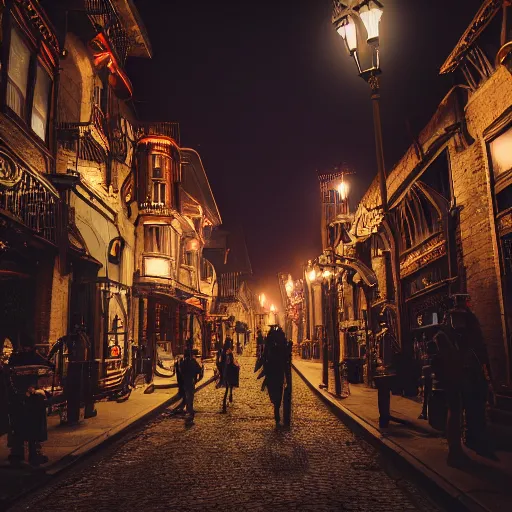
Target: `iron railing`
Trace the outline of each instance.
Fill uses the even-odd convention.
[[[121,20],[116,11],[111,0],[85,0],[86,10],[89,17],[94,24],[100,26],[103,30],[114,48],[121,65],[124,65],[131,45],[130,39],[122,24]]]
[[[53,244],[57,245],[57,221],[60,208],[60,200],[57,195],[53,192],[39,180],[27,171],[22,169],[20,181],[13,187],[4,189],[0,187],[0,209],[5,211],[24,225],[35,232],[40,236]]]
[[[146,136],[162,136],[167,137],[173,139],[179,146],[180,142],[180,130],[178,122],[139,122],[136,126],[137,134],[137,138],[139,139]]]

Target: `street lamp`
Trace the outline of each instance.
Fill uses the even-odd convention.
[[[294,289],[294,283],[290,274],[288,277],[288,279],[285,285],[285,289],[288,297],[290,297]]]
[[[338,33],[343,39],[348,52],[355,62],[360,76],[370,85],[373,108],[374,125],[380,192],[383,211],[387,213],[387,194],[380,111],[380,99],[379,76],[381,72],[379,54],[380,22],[383,12],[383,4],[377,0],[353,1],[349,4],[357,4],[349,6],[339,0],[333,0],[334,7],[332,19],[333,24]]]

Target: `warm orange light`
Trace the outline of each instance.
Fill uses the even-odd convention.
[[[109,77],[109,82],[115,90],[118,95],[123,99],[128,99],[132,97],[133,93],[133,89],[130,81],[127,76],[117,62],[112,49],[104,34],[100,32],[93,39],[90,43],[93,51],[93,60],[95,68],[107,67],[111,74]]]
[[[276,308],[273,303],[270,307],[270,311],[274,313],[276,310]]]
[[[315,269],[314,269],[310,271],[308,275],[309,280],[312,282],[316,280],[316,273]]]
[[[146,136],[139,139],[139,143],[152,143],[156,144],[173,145],[177,147],[178,147],[176,143],[171,139],[167,137],[163,136],[154,135],[150,136]]]
[[[294,287],[294,284],[290,274],[285,285],[285,289],[288,296],[290,296],[293,291]]]

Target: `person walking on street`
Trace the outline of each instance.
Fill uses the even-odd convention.
[[[179,368],[181,375],[183,390],[185,397],[186,407],[186,411],[188,415],[188,422],[193,423],[195,414],[194,407],[195,385],[203,378],[203,370],[193,355],[192,349],[188,348],[185,351],[183,359],[180,361]]]
[[[265,340],[261,331],[262,330],[258,330],[257,335],[256,341],[257,347],[257,358],[261,358],[262,357]]]
[[[233,403],[233,387],[238,387],[239,383],[239,367],[234,358],[233,349],[233,343],[231,338],[226,338],[224,346],[222,351],[218,357],[217,361],[220,372],[220,387],[225,386],[225,392],[223,400],[222,413],[227,413],[227,404],[228,392],[229,394],[229,402]]]
[[[266,376],[261,390],[267,387],[270,399],[274,407],[274,417],[276,424],[276,428],[280,426],[281,417],[280,410],[284,395],[283,414],[284,425],[289,427],[291,416],[291,342],[288,342],[282,329],[277,326],[273,326],[270,331],[265,342],[262,358],[263,373],[259,376]]]

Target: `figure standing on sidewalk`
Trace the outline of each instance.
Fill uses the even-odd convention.
[[[49,459],[41,453],[41,443],[47,440],[47,424],[45,400],[46,396],[44,391],[38,387],[38,371],[30,371],[42,366],[51,367],[50,362],[36,351],[33,340],[26,334],[21,340],[21,348],[10,356],[8,366],[11,373],[11,384],[9,392],[9,424],[8,446],[12,449],[8,459],[14,464],[22,462],[24,458],[24,443],[28,442],[29,463],[36,466],[46,463]]]
[[[188,348],[185,351],[183,359],[180,361],[179,368],[181,375],[183,390],[185,397],[186,407],[186,411],[189,416],[188,421],[192,423],[195,415],[194,406],[195,387],[196,383],[202,379],[203,375],[203,370],[193,355],[192,349]]]
[[[225,392],[223,400],[222,413],[227,413],[227,404],[228,392],[229,394],[229,402],[233,403],[233,387],[239,387],[239,367],[234,358],[233,349],[233,343],[230,337],[227,337],[222,351],[218,357],[217,362],[220,373],[220,378],[219,385],[225,387]]]
[[[453,296],[455,306],[447,311],[440,331],[435,338],[439,348],[439,369],[441,380],[446,390],[448,410],[447,427],[447,438],[449,446],[449,464],[463,463],[467,458],[462,449],[461,442],[461,427],[462,413],[465,412],[465,444],[479,454],[494,457],[489,445],[486,430],[486,419],[485,412],[490,383],[486,348],[478,320],[468,307],[468,294],[457,294]]]
[[[292,344],[286,340],[285,334],[281,328],[277,326],[273,326],[267,336],[264,347],[262,359],[263,369],[261,376],[265,375],[265,379],[262,389],[267,387],[270,399],[274,407],[274,417],[276,424],[278,428],[281,420],[280,409],[284,397],[283,412],[283,419],[286,426],[290,426],[291,414],[291,351]]]

